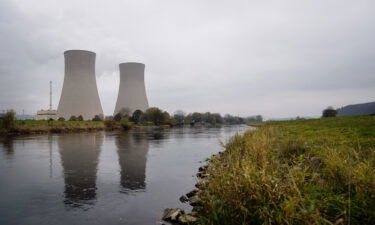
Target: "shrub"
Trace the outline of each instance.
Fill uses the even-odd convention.
[[[64,117],[60,117],[59,116],[58,121],[65,121],[65,118]]]
[[[116,123],[112,118],[107,118],[104,120],[104,124],[107,129],[113,129],[115,127]]]
[[[99,115],[95,115],[93,119],[91,120],[94,121],[102,121],[102,117]]]
[[[129,121],[129,119],[125,117],[125,119],[124,117],[121,121],[121,126],[124,130],[128,130],[132,128],[130,127],[132,127],[133,123]]]
[[[12,110],[11,110],[6,113],[4,119],[3,117],[2,126],[6,129],[13,128],[15,123],[14,121],[15,119],[15,112]]]
[[[83,121],[83,116],[81,115],[79,115],[77,119],[79,121]]]
[[[69,120],[70,121],[77,121],[77,117],[73,115],[72,115]]]
[[[140,124],[143,126],[154,126],[155,124],[153,122],[147,121],[145,121]]]

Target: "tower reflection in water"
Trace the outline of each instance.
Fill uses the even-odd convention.
[[[119,159],[121,179],[120,183],[121,183],[122,188],[121,192],[127,193],[130,191],[140,190],[145,189],[146,186],[145,179],[147,156],[149,145],[147,137],[143,134],[134,132],[127,132],[125,133],[121,133],[116,139],[117,150]]]
[[[89,204],[95,204],[92,200],[96,200],[96,183],[97,169],[101,148],[103,141],[103,133],[83,133],[85,134],[66,135],[62,135],[57,138],[64,176],[65,186],[65,203],[72,207],[78,207]]]

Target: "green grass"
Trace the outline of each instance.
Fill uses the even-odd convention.
[[[81,125],[83,124],[88,125],[86,124],[92,125],[96,125],[103,124],[103,122],[101,121],[53,121],[49,123],[49,121],[43,120],[17,120],[15,121],[16,125],[49,125],[47,124],[56,125]]]
[[[336,224],[372,224],[375,220],[375,116],[358,116],[356,117],[343,117],[307,120],[267,122],[255,124],[258,128],[254,131],[250,131],[241,136],[235,136],[225,146],[226,150],[222,156],[213,158],[207,172],[211,174],[208,184],[200,194],[202,205],[199,209],[200,224]]]
[[[52,121],[52,122],[37,120],[15,120],[12,127],[6,129],[1,127],[1,120],[0,123],[0,134],[26,134],[43,133],[47,133],[51,132],[51,133],[74,132],[78,132],[96,130],[100,130],[105,129],[104,122],[100,121]]]

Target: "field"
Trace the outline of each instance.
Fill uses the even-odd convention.
[[[219,156],[213,157],[207,170],[210,175],[207,183],[200,194],[201,205],[197,209],[201,224],[335,224],[373,224],[375,220],[375,116],[356,116],[293,121],[275,121],[253,124],[258,129],[233,137],[225,146],[225,151]]]

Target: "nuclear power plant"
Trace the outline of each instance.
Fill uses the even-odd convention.
[[[127,63],[122,63],[119,65],[120,73],[120,82],[118,96],[116,106],[114,111],[114,115],[118,113],[123,109],[127,109],[133,112],[138,109],[144,111],[148,108],[148,102],[145,87],[144,77],[145,65],[141,63],[129,62]]]
[[[84,120],[92,120],[96,115],[103,116],[103,112],[98,92],[95,74],[95,62],[96,54],[93,52],[82,50],[69,50],[64,52],[65,64],[65,74],[63,86],[60,100],[57,111],[57,116],[65,118],[67,120],[72,116],[82,116]]]
[[[57,118],[62,117],[67,120],[73,116],[77,117],[82,116],[84,120],[91,120],[96,116],[104,117],[97,87],[95,73],[95,61],[96,55],[94,52],[83,50],[69,50],[64,52],[65,64],[65,72],[64,81],[59,104],[57,110]],[[131,113],[138,109],[144,111],[148,108],[148,102],[145,87],[144,75],[145,65],[141,63],[129,62],[127,63],[122,63],[119,65],[120,73],[120,82],[118,96],[114,114],[118,113],[124,109],[129,113]]]

